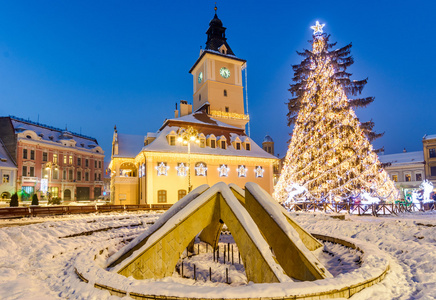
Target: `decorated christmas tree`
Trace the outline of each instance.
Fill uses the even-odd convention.
[[[323,26],[316,21],[316,25],[311,27],[314,31],[312,43],[312,49],[299,53],[304,58],[300,64],[293,66],[294,76],[290,91],[293,97],[288,103],[288,126],[294,125],[292,136],[281,173],[273,195],[279,202],[288,202],[300,198],[315,200],[329,199],[338,201],[353,198],[379,199],[389,202],[395,200],[398,193],[393,183],[383,169],[371,141],[383,135],[372,132],[374,122],[361,123],[355,114],[354,108],[367,106],[373,101],[373,97],[350,99],[360,94],[367,80],[354,81],[350,79],[351,74],[345,71],[353,62],[350,52],[351,44],[335,50],[332,49],[336,43],[329,43],[329,35],[323,33]]]

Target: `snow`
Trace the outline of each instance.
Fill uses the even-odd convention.
[[[137,289],[149,293],[168,290],[168,285],[181,293],[193,295],[219,294],[223,298],[227,295],[249,295],[256,297],[276,295],[286,290],[279,284],[243,284],[243,278],[238,277],[238,286],[200,280],[183,279],[176,275],[159,281],[137,281],[104,270],[104,257],[118,250],[122,242],[137,237],[153,225],[149,224],[157,221],[159,214],[140,212],[81,215],[41,218],[29,218],[10,221],[0,220],[0,299],[118,299],[107,292],[94,288],[92,284],[82,282],[75,274],[74,268],[78,267],[90,273],[102,274],[93,281],[112,280],[106,277],[112,276],[128,289]],[[364,246],[372,247],[387,254],[390,260],[390,271],[382,282],[364,290],[353,296],[351,300],[376,299],[436,299],[436,212],[415,212],[393,216],[378,217],[346,216],[345,220],[334,219],[322,213],[291,213],[292,217],[308,231],[343,238]],[[315,254],[334,276],[347,281],[347,276],[358,270],[353,263],[359,256],[363,262],[373,259],[377,267],[377,255],[371,258],[354,250],[349,251],[327,242],[324,251]],[[118,226],[122,227],[69,238],[64,237],[74,234]],[[307,286],[312,292],[322,281],[314,281]],[[293,282],[292,284],[307,285],[307,283]],[[100,258],[100,249],[105,249]],[[97,261],[92,260],[97,253]],[[337,263],[339,257],[342,263]],[[30,222],[43,222],[35,224]],[[327,252],[335,254],[331,256]]]
[[[238,156],[251,157],[266,158],[277,159],[276,157],[266,152],[252,140],[249,140],[252,149],[248,151],[241,147],[241,150],[236,150],[231,144],[227,146],[227,149],[215,148],[208,147],[201,148],[199,144],[192,143],[190,148],[191,154],[206,154],[215,155]],[[187,147],[177,143],[173,146],[168,143],[167,136],[169,134],[173,131],[178,133],[179,127],[173,126],[166,126],[158,133],[156,139],[148,145],[143,147],[141,151],[150,152],[158,152],[181,153],[187,153],[188,151]],[[234,139],[238,136],[243,143],[249,137],[241,136],[231,133],[231,138]],[[217,141],[220,139],[217,136]],[[139,153],[140,149],[135,154]],[[119,144],[121,148],[121,142]]]
[[[148,235],[149,237],[144,245],[132,252],[130,256],[112,268],[112,272],[117,272],[129,264],[140,254],[142,253],[168,232],[179,224],[217,193],[220,193],[230,208],[265,260],[271,268],[271,270],[280,282],[285,282],[290,281],[289,277],[285,275],[283,270],[273,257],[268,245],[262,236],[258,228],[251,217],[245,209],[235,197],[227,185],[223,182],[219,182],[202,193],[199,197],[194,198],[196,193],[191,193],[181,200],[181,204],[177,206],[174,210],[170,209],[164,216],[163,220],[158,223],[164,223],[160,226],[156,223],[145,236],[145,234],[131,243],[125,248],[132,248]],[[123,249],[113,257],[115,258],[110,258],[107,265],[109,265],[119,257],[124,254],[129,250]],[[188,196],[193,194],[195,195],[190,198]],[[149,235],[152,231],[154,233]]]
[[[16,167],[13,161],[9,155],[0,138],[0,168],[11,168],[16,169]]]
[[[144,136],[140,135],[135,135],[117,133],[118,139],[118,154],[113,156],[116,157],[136,157],[141,150],[144,145]]]
[[[396,166],[406,164],[419,164],[424,162],[424,158],[423,151],[417,151],[413,152],[409,152],[392,154],[384,155],[379,155],[379,158],[380,162],[385,163],[392,163],[392,166]]]
[[[436,139],[436,134],[428,135],[426,134],[423,138],[423,140],[427,140]]]

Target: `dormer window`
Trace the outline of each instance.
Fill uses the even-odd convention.
[[[222,46],[218,48],[219,52],[221,52],[223,54],[227,54],[227,49],[225,45],[223,44]]]
[[[199,140],[199,144],[200,148],[205,148],[206,144],[206,138],[203,133],[200,133],[198,138]]]
[[[168,144],[172,146],[175,146],[176,144],[176,133],[173,131],[171,131],[167,136]]]
[[[251,146],[250,139],[248,137],[244,137],[246,138],[243,138],[243,142],[242,146],[246,151],[250,151],[251,150]]]
[[[235,143],[236,147],[236,150],[240,150],[241,148],[241,144],[238,142]]]
[[[226,138],[223,136],[221,136],[218,142],[219,147],[222,149],[226,149],[227,147]]]
[[[246,145],[245,146],[247,151],[250,151],[251,150],[251,146],[250,143],[246,143]]]
[[[215,135],[211,134],[207,139],[207,145],[212,148],[216,148],[216,139]]]

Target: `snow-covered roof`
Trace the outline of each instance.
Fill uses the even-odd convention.
[[[141,150],[144,145],[144,136],[140,135],[136,135],[124,134],[117,133],[118,141],[118,154],[113,156],[116,157],[129,157],[133,158],[137,156],[137,155]]]
[[[0,141],[0,168],[16,168],[16,166],[15,164],[9,155],[1,140]]]
[[[167,119],[164,123],[161,129],[169,122],[185,122],[203,125],[210,125],[229,128],[232,129],[236,129],[240,130],[241,128],[236,127],[219,121],[209,116],[205,113],[203,111],[199,111],[179,118],[171,119]]]
[[[414,152],[409,152],[393,154],[383,155],[379,155],[379,158],[380,162],[385,163],[391,163],[393,167],[394,165],[411,164],[423,164],[424,162],[424,158],[423,151],[416,151]]]
[[[16,133],[25,132],[23,131],[29,130],[35,132],[38,137],[45,141],[61,143],[61,140],[68,140],[73,139],[76,143],[76,148],[83,148],[89,150],[99,145],[96,139],[91,137],[80,134],[69,132],[69,131],[42,124],[37,123],[15,117],[10,117],[13,126]]]
[[[423,138],[423,140],[427,140],[436,139],[436,134],[428,135],[426,134]]]
[[[193,143],[191,144],[191,148],[190,150],[192,154],[224,155],[227,156],[239,156],[250,157],[267,158],[276,159],[276,157],[266,152],[253,141],[251,139],[251,145],[250,150],[245,150],[242,146],[240,150],[236,150],[231,144],[227,144],[227,148],[225,149],[207,147],[201,148],[199,144]],[[167,126],[160,131],[157,136],[155,140],[148,145],[142,148],[143,151],[152,152],[159,152],[182,153],[187,152],[188,148],[179,143],[173,146],[169,145],[166,135],[172,131],[178,132],[179,127],[171,126]],[[238,135],[234,133],[230,133],[231,140],[235,140],[237,136],[242,140],[246,140],[246,136]],[[140,152],[138,151],[136,154]]]

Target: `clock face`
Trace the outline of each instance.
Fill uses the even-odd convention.
[[[203,74],[201,71],[198,76],[198,83],[201,83],[203,78]]]
[[[229,69],[228,69],[225,67],[224,67],[220,69],[220,75],[224,78],[228,78],[230,77],[230,73]]]

